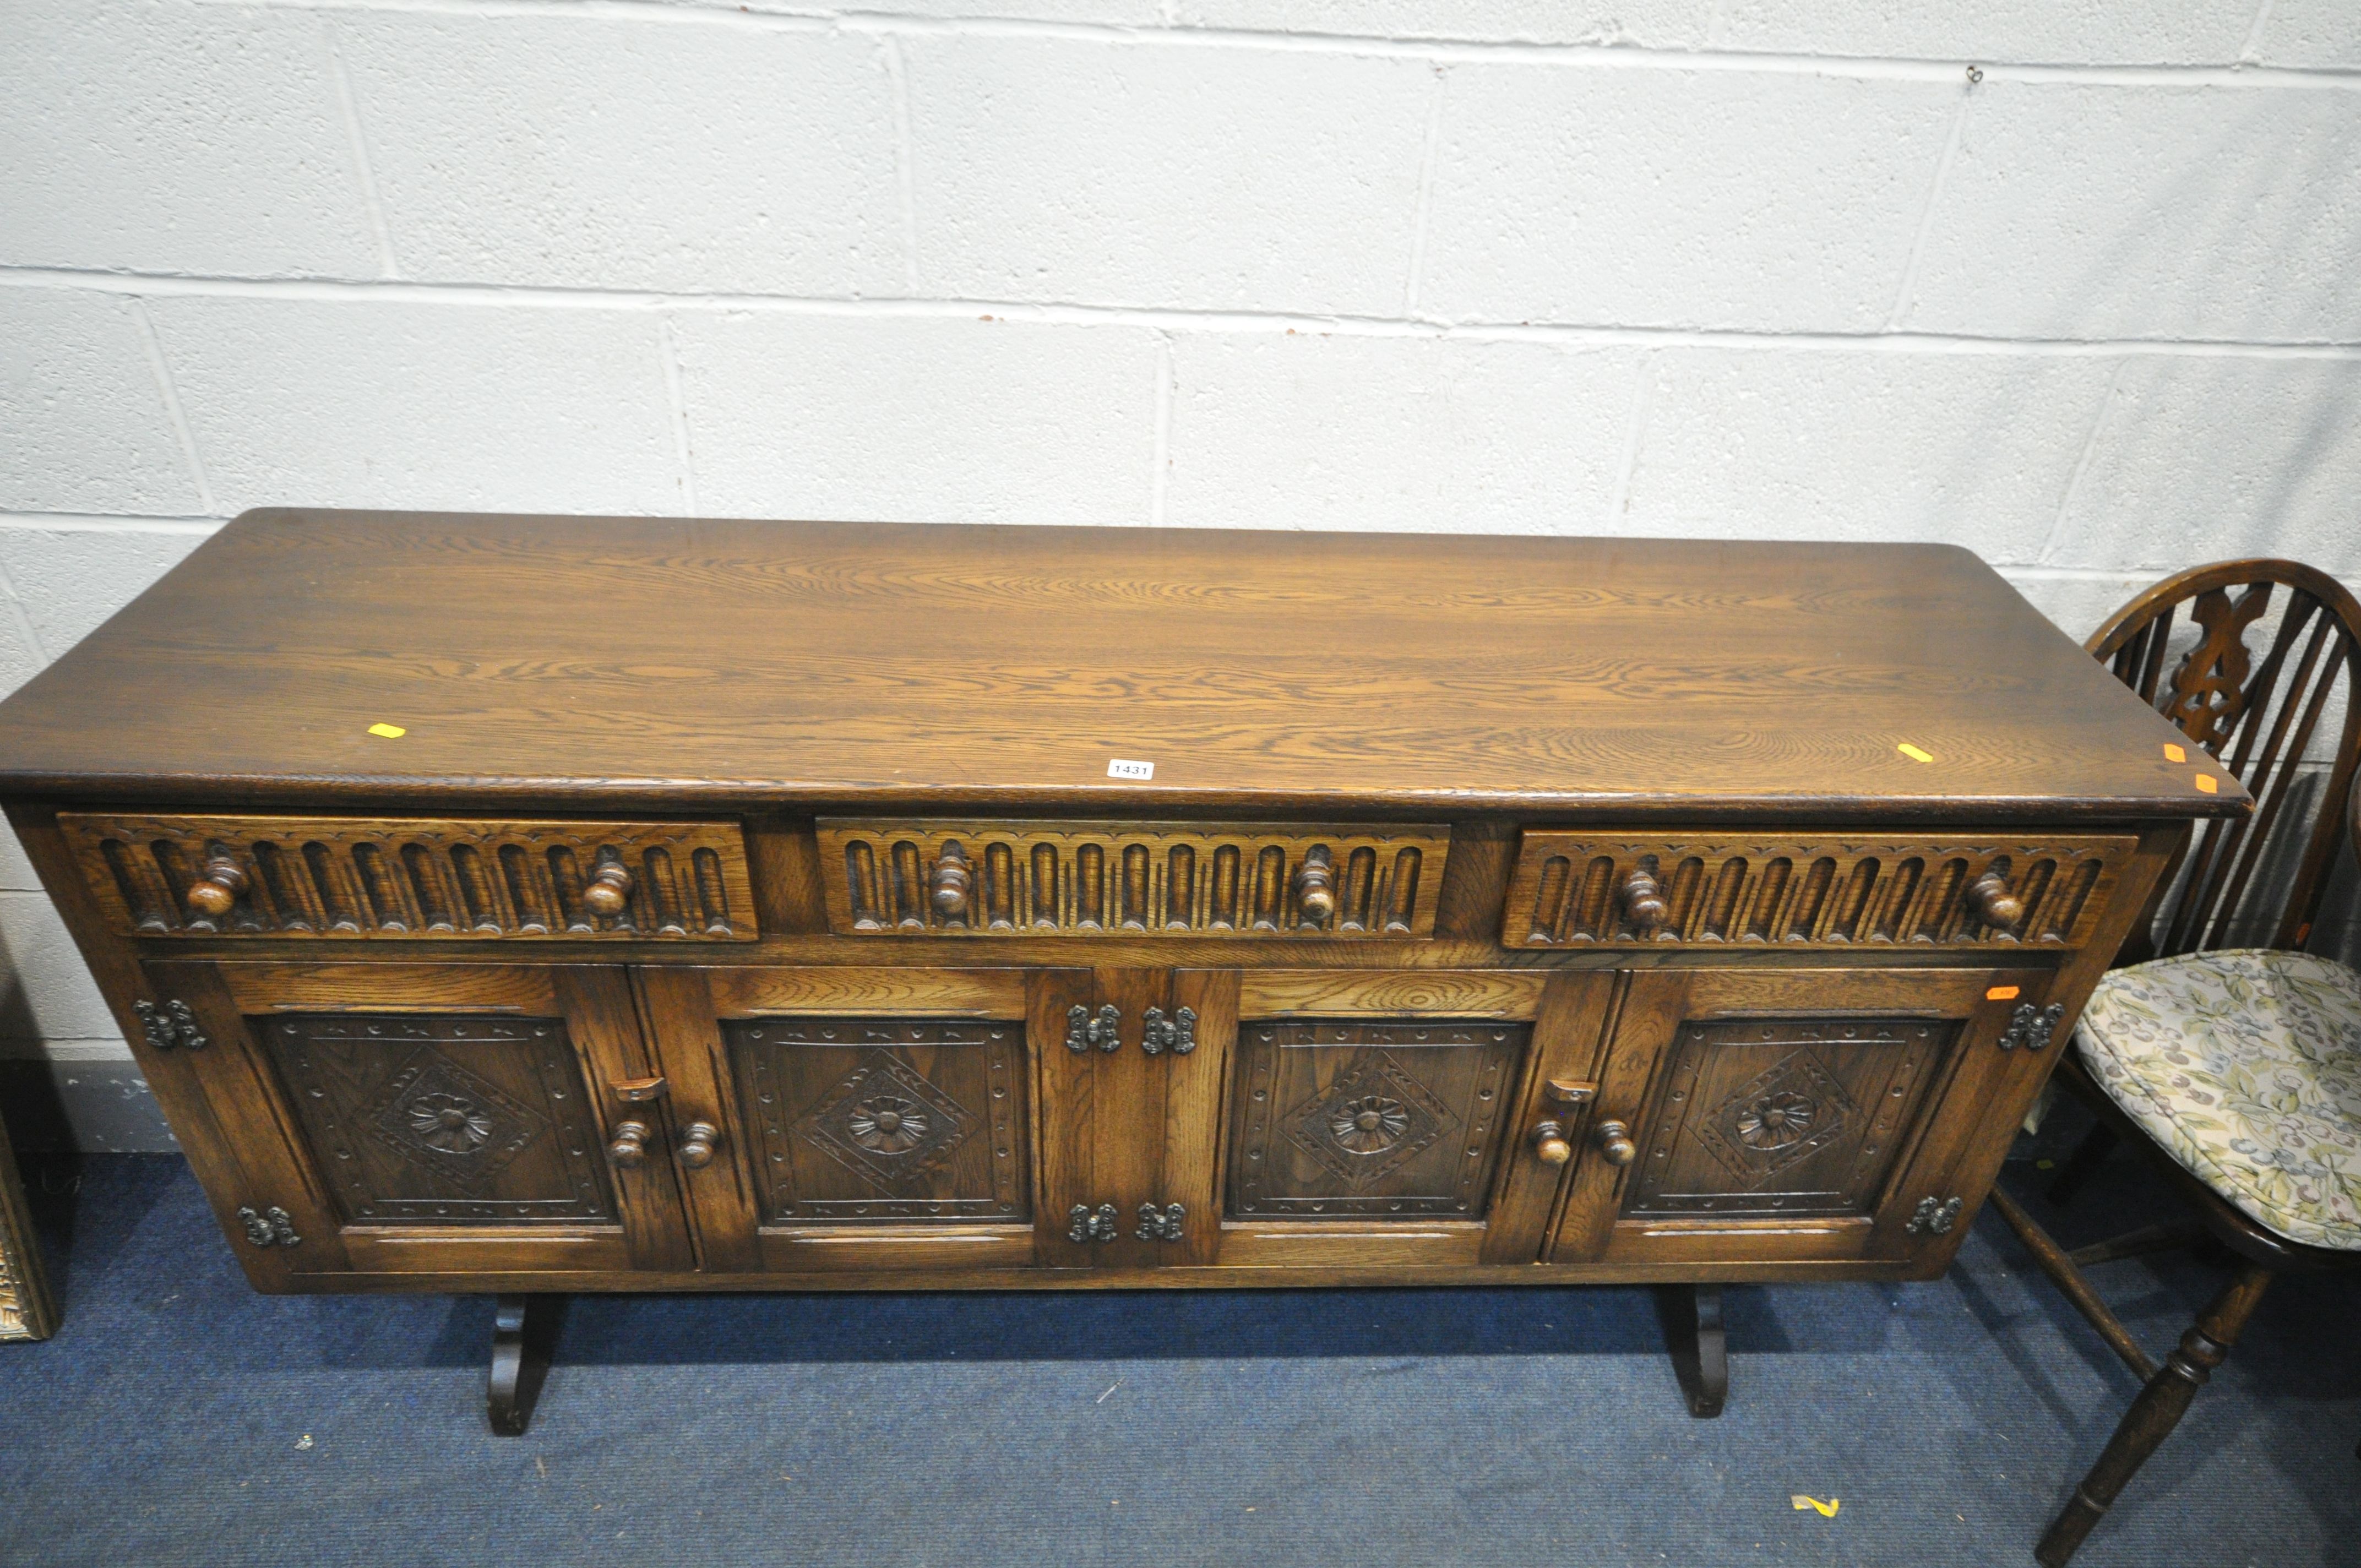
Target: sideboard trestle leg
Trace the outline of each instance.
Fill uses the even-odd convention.
[[[525,1433],[550,1366],[565,1298],[555,1294],[503,1294],[497,1297],[487,1399],[489,1425],[494,1435],[519,1437]]]
[[[1722,1412],[1729,1386],[1729,1366],[1719,1284],[1675,1284],[1657,1287],[1658,1305],[1675,1369],[1692,1416],[1701,1419],[1718,1418]]]

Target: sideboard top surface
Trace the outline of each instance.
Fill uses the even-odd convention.
[[[969,803],[1136,812],[1180,806],[1824,814],[1867,819],[2154,818],[2242,812],[2247,797],[2226,777],[2210,795],[2166,749],[2180,738],[1966,550],[1941,546],[528,517],[269,510],[242,516],[0,707],[0,789],[191,801],[511,799]],[[1151,781],[1110,778],[1112,759],[1152,762]]]

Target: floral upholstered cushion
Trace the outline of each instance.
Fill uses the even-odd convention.
[[[2361,1251],[2361,974],[2330,960],[2274,949],[2228,949],[2161,959],[2113,971],[2101,981],[2080,1021],[2075,1036],[2096,1081],[2163,1147],[2225,1200],[2275,1234],[2314,1246]]]

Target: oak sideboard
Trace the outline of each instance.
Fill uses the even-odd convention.
[[[0,707],[0,793],[256,1288],[498,1294],[493,1423],[522,1431],[546,1350],[546,1303],[566,1292],[1649,1282],[1673,1290],[1691,1408],[1718,1410],[1725,1375],[1715,1289],[1724,1282],[1929,1277],[1945,1269],[2093,983],[2143,910],[2190,819],[2247,810],[2245,794],[1969,553],[1949,547],[514,517],[268,510],[239,518]]]

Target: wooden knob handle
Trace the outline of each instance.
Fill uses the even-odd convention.
[[[192,911],[203,916],[217,918],[229,913],[249,886],[249,878],[233,858],[217,854],[208,859],[203,867],[200,878],[190,886],[185,894],[185,902]]]
[[[719,1130],[710,1123],[696,1122],[686,1127],[676,1155],[680,1166],[692,1169],[703,1168],[712,1161],[719,1136]]]
[[[650,1130],[645,1123],[634,1120],[620,1123],[616,1126],[614,1138],[609,1146],[609,1162],[620,1168],[637,1168],[644,1163]]]
[[[947,922],[963,919],[968,910],[972,879],[971,866],[958,840],[946,841],[930,878],[930,899],[936,913]]]
[[[1653,932],[1663,925],[1669,914],[1669,906],[1653,874],[1642,867],[1635,867],[1627,875],[1621,886],[1621,899],[1626,915],[1635,930],[1643,935]]]
[[[1995,871],[1986,871],[1969,884],[1968,896],[1979,918],[1983,924],[2000,929],[2014,930],[2024,918],[2026,911],[2023,900],[2012,893],[2004,877]]]
[[[1334,914],[1337,904],[1333,864],[1329,851],[1324,846],[1316,846],[1307,851],[1294,879],[1294,892],[1301,922],[1307,925],[1322,925]]]
[[[1536,1156],[1543,1163],[1552,1166],[1563,1166],[1571,1160],[1573,1150],[1561,1124],[1554,1120],[1545,1120],[1537,1126],[1533,1140]]]
[[[1628,1126],[1620,1121],[1607,1121],[1598,1127],[1598,1143],[1601,1155],[1609,1164],[1620,1168],[1631,1165],[1637,1157],[1637,1146],[1631,1137]]]
[[[584,891],[584,904],[595,916],[611,917],[620,915],[627,907],[633,879],[628,868],[619,860],[610,859],[600,863]]]

